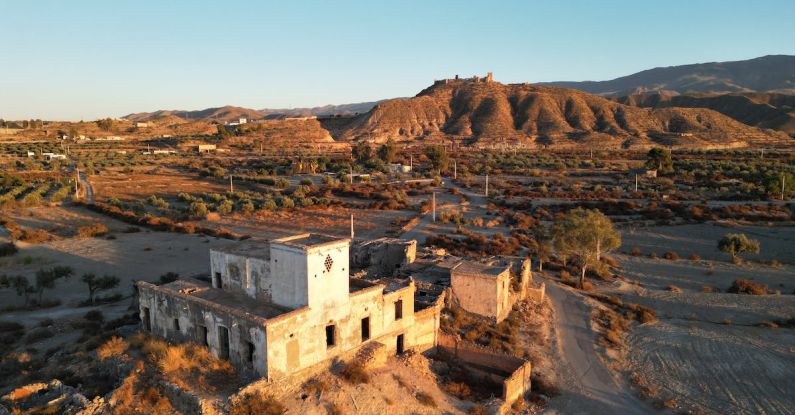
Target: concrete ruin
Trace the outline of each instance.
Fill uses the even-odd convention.
[[[369,273],[384,276],[392,276],[402,267],[413,263],[416,257],[417,244],[416,240],[410,240],[394,238],[380,238],[372,240],[368,240],[355,243],[351,245],[351,255],[352,267],[360,269],[368,270]]]
[[[347,355],[372,342],[382,343],[388,352],[399,354],[410,349],[421,352],[434,348],[437,343],[441,303],[437,301],[424,308],[414,306],[415,284],[411,278],[380,283],[350,278],[350,240],[314,234],[301,234],[264,243],[246,242],[226,248],[213,249],[210,253],[210,283],[192,279],[182,279],[160,286],[142,281],[138,282],[140,316],[144,330],[173,341],[192,341],[205,346],[218,358],[227,359],[242,372],[272,380],[291,375],[304,369]]]

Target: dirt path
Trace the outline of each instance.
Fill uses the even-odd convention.
[[[94,195],[93,188],[87,178],[86,174],[83,172],[79,172],[79,176],[80,184],[84,192],[84,197],[86,201],[93,204],[94,202]]]
[[[656,413],[631,394],[627,388],[616,381],[598,357],[594,348],[596,337],[590,326],[590,317],[591,307],[585,303],[581,297],[561,287],[555,282],[547,280],[547,293],[553,303],[557,318],[556,327],[560,352],[562,358],[560,364],[562,371],[569,372],[560,377],[566,382],[560,382],[561,395],[552,400],[544,413],[557,414],[587,413],[600,414],[610,413],[619,414],[651,414]]]

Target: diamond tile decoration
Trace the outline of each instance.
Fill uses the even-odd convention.
[[[324,262],[325,267],[327,272],[329,272],[333,264],[333,259],[328,254]]]

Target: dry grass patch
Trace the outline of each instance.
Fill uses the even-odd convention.
[[[436,408],[437,404],[434,398],[430,395],[423,392],[418,392],[415,396],[418,401],[422,404],[429,407]]]
[[[208,391],[213,393],[221,391],[233,391],[238,385],[236,372],[228,361],[218,359],[211,355],[208,349],[191,343],[170,344],[161,339],[157,339],[138,333],[130,339],[130,346],[140,349],[159,370],[165,379],[187,390],[197,390]]]
[[[96,223],[91,225],[80,227],[77,230],[77,235],[82,238],[87,238],[106,235],[110,231],[106,225],[100,223]]]
[[[370,379],[369,374],[366,369],[361,363],[355,362],[348,362],[340,371],[341,377],[352,384],[356,384],[369,383]]]
[[[750,280],[744,279],[738,279],[733,282],[731,287],[726,292],[739,294],[758,295],[764,295],[768,294],[768,289],[767,285],[756,283]]]
[[[265,394],[255,392],[244,396],[233,404],[228,415],[281,415],[287,412],[287,408],[273,397]]]
[[[114,336],[103,344],[97,348],[97,354],[100,360],[104,360],[114,356],[118,356],[122,354],[128,349],[129,345],[125,340],[118,336]]]

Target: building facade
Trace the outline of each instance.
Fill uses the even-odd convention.
[[[441,302],[417,311],[414,304],[415,282],[380,284],[350,278],[349,240],[313,234],[303,234],[259,244],[248,242],[230,248],[210,250],[210,283],[186,279],[159,286],[145,282],[138,282],[141,321],[144,329],[170,340],[193,341],[206,346],[218,358],[227,359],[239,369],[270,379],[280,378],[345,355],[372,341],[383,343],[391,352],[400,353],[409,349],[423,351],[434,347],[437,341]]]

